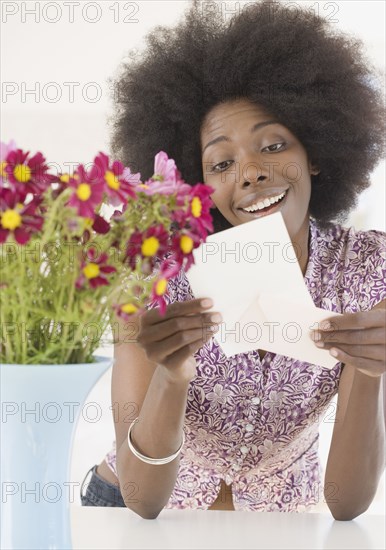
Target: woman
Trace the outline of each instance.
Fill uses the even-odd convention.
[[[318,426],[334,394],[339,393],[336,419],[325,474],[324,496],[334,518],[347,521],[364,512],[372,501],[385,465],[383,383],[385,376],[385,319],[386,315],[385,234],[379,231],[356,231],[337,224],[355,204],[358,194],[369,185],[369,175],[381,158],[384,147],[382,98],[357,40],[334,33],[325,20],[304,9],[296,11],[271,0],[250,5],[227,23],[217,11],[197,2],[174,30],[158,28],[148,37],[148,50],[140,61],[127,64],[116,83],[117,105],[112,145],[116,156],[135,169],[141,167],[143,178],[151,177],[153,156],[162,149],[175,159],[185,181],[207,183],[213,187],[215,232],[281,210],[307,286],[316,306],[332,311],[330,318],[334,331],[320,330],[314,333],[315,344],[329,350],[338,363],[330,370],[259,349],[227,359],[212,334],[203,330],[204,325],[221,323],[221,318],[194,297],[183,270],[169,282],[167,317],[161,318],[152,303],[141,319],[133,318],[130,331],[138,336],[130,343],[124,343],[124,325],[116,345],[112,384],[116,445],[103,462],[90,470],[92,477],[82,501],[83,505],[126,506],[145,518],[156,518],[163,508],[239,509],[262,511],[303,511],[322,499],[318,450]]]

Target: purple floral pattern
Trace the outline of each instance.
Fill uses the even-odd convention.
[[[187,440],[180,456],[180,465],[175,487],[165,508],[192,509],[208,509],[217,498],[221,479],[231,485],[235,510],[301,512],[316,504],[323,493],[321,486],[321,468],[318,455],[318,430],[332,398],[338,390],[342,364],[338,362],[331,370],[269,352],[261,361],[257,350],[226,358],[214,336],[196,352],[197,375],[189,387],[184,429]],[[379,231],[357,231],[334,224],[325,229],[320,228],[314,219],[310,217],[310,255],[304,280],[316,306],[337,313],[367,311],[386,298],[386,234]],[[182,269],[169,283],[167,303],[194,299],[186,274]],[[106,461],[116,475],[114,447],[106,456]]]

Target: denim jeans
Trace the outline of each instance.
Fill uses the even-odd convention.
[[[101,478],[96,472],[97,465],[94,465],[87,473],[82,483],[80,490],[81,506],[100,506],[125,507],[125,505],[119,487]],[[90,473],[92,474],[86,489],[85,494],[83,494],[86,479]]]

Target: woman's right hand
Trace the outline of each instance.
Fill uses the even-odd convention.
[[[181,302],[177,302],[167,305],[165,314],[162,318],[157,309],[152,309],[143,313],[140,318],[140,325],[137,342],[145,351],[149,359],[160,365],[168,378],[173,381],[191,381],[196,375],[196,364],[193,355],[201,346],[213,336],[218,329],[218,324],[222,322],[221,315],[215,312],[206,312],[205,310],[213,306],[211,302],[205,307],[202,303],[209,299],[202,298]]]

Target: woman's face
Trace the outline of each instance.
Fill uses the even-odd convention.
[[[304,147],[290,131],[262,109],[245,99],[230,101],[216,106],[206,115],[201,132],[201,147],[204,182],[214,188],[211,198],[220,212],[233,226],[241,224],[277,211],[281,211],[292,241],[302,244],[308,236],[309,225],[308,221],[311,190],[311,175],[316,173],[308,159]],[[253,207],[255,212],[249,213],[242,209]]]

